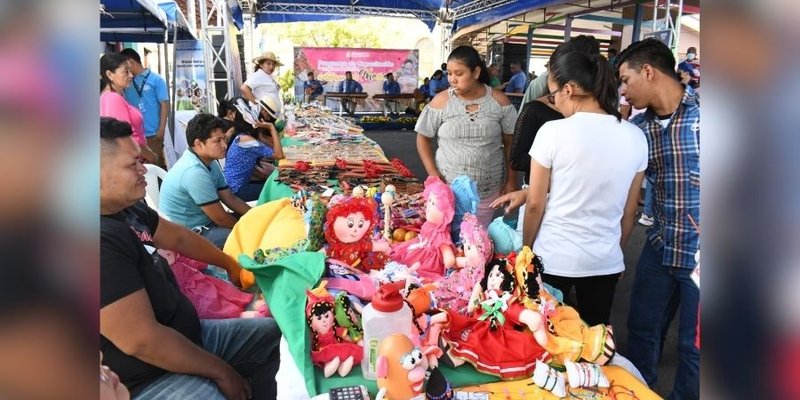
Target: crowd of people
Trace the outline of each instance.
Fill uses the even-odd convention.
[[[544,281],[566,294],[575,288],[575,307],[588,324],[608,324],[618,281],[626,269],[622,253],[635,223],[643,182],[647,181],[646,215],[653,220],[637,266],[628,321],[628,356],[652,388],[655,383],[665,328],[678,316],[680,361],[671,399],[699,398],[698,289],[691,278],[699,248],[699,64],[694,47],[679,67],[669,47],[653,39],[636,42],[609,60],[601,54],[598,41],[590,36],[579,36],[557,47],[548,61],[548,71],[531,81],[520,64],[512,63],[510,80],[500,85],[497,65],[487,66],[474,48],[460,45],[418,90],[425,96],[415,130],[417,151],[427,174],[448,183],[465,174],[476,183],[479,197],[477,220],[487,227],[499,208],[508,213],[524,206],[523,242],[541,257],[545,266]],[[145,197],[144,163],[158,164],[163,158],[166,94],[164,80],[144,67],[135,50],[104,54],[100,61],[101,217],[101,362],[117,373],[100,373],[107,392],[129,392],[136,398],[161,398],[166,392],[177,398],[276,398],[280,330],[271,318],[203,320],[180,291],[168,264],[157,250],[170,250],[225,269],[232,283],[239,286],[239,263],[220,250],[239,217],[251,210],[247,202],[258,198],[275,159],[284,158],[279,136],[282,107],[272,72],[282,63],[269,51],[253,60],[254,71],[241,87],[242,96],[220,104],[219,116],[199,113],[186,126],[188,148],[168,171],[161,187],[159,214],[141,201]],[[306,101],[324,96],[321,83],[310,71],[305,86]],[[364,90],[349,71],[337,89],[351,94]],[[383,86],[385,94],[398,94],[401,87],[390,72]],[[507,94],[523,95],[525,99],[518,112]],[[342,98],[342,107],[354,114],[355,102]],[[385,102],[386,112],[398,113],[397,107]],[[254,119],[251,104],[260,104]],[[117,375],[125,387],[112,384]],[[519,172],[524,173],[523,186],[519,187]],[[623,115],[623,101],[631,109]]]

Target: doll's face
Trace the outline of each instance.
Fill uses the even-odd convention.
[[[352,213],[345,217],[339,217],[335,220],[333,228],[336,237],[343,243],[351,243],[359,241],[367,232],[370,224],[361,212],[355,212],[357,213]]]
[[[483,263],[481,251],[477,245],[466,241],[464,241],[464,253],[468,266],[479,266]]]
[[[504,276],[500,270],[498,265],[494,265],[489,273],[487,281],[487,290],[493,289],[496,290],[500,290],[501,286],[503,282]]]
[[[444,216],[439,204],[439,200],[435,194],[430,194],[426,203],[426,220],[433,223],[438,224],[443,220]]]
[[[312,315],[311,320],[310,326],[312,330],[318,333],[325,333],[329,332],[332,328],[334,323],[334,316],[332,311],[327,311],[321,315]]]

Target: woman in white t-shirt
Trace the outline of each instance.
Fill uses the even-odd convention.
[[[283,65],[273,52],[268,51],[253,60],[254,65],[255,63],[254,71],[241,86],[242,96],[253,104],[257,104],[258,100],[267,96],[271,97],[275,100],[275,104],[281,105],[281,110],[276,110],[278,114],[282,114],[283,108],[280,96],[280,87],[272,75],[278,67]]]
[[[509,203],[507,210],[526,203],[522,243],[531,244],[535,253],[541,257],[545,268],[544,281],[561,290],[566,298],[573,285],[576,290],[577,310],[584,321],[591,325],[608,323],[616,285],[625,268],[622,249],[632,229],[644,172],[647,166],[647,143],[642,130],[619,117],[617,84],[606,59],[598,54],[589,55],[576,51],[562,53],[556,51],[550,61],[548,101],[564,115],[564,119],[547,122],[539,130],[530,152],[531,158],[530,188],[501,197],[492,204],[496,207]]]

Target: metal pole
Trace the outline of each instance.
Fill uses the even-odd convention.
[[[656,31],[656,20],[658,16],[658,0],[654,0],[653,10],[652,17],[652,32]]]
[[[574,17],[570,16],[568,18],[567,16],[565,23],[564,38],[564,42],[568,42],[571,38],[572,24]]]
[[[529,72],[531,67],[532,49],[532,44],[534,29],[534,25],[530,24],[528,28],[527,38],[526,53],[526,64],[525,66],[526,72]]]
[[[678,5],[679,3],[679,8],[677,14],[675,22],[674,45],[674,51],[678,50],[680,35],[682,27],[681,24],[682,10],[683,4],[683,0],[679,0]]]
[[[173,81],[172,84],[172,94],[170,98],[169,125],[170,123],[170,138],[172,142],[172,147],[174,150],[175,144],[175,110],[177,91],[177,83]],[[177,28],[173,33],[173,53],[172,74],[173,80],[176,75],[176,69],[177,67],[175,62],[176,56],[176,48],[175,44],[177,41]],[[165,58],[166,62],[165,69],[166,82],[170,82],[169,74],[168,47],[165,43]],[[165,164],[166,166],[166,159]]]
[[[631,43],[639,42],[641,33],[641,28],[643,16],[643,7],[641,3],[637,3],[635,6],[634,23],[632,33],[632,38]]]

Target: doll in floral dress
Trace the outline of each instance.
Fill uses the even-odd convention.
[[[438,302],[439,307],[460,313],[465,315],[474,286],[483,279],[485,266],[493,256],[492,243],[486,229],[472,213],[465,213],[460,228],[460,238],[463,246],[464,257],[456,257],[456,268],[439,283],[434,295]]]

